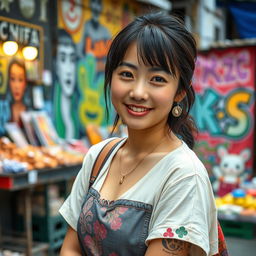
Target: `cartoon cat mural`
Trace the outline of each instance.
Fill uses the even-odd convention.
[[[220,166],[213,166],[213,173],[217,179],[213,184],[213,188],[217,195],[221,197],[228,193],[230,193],[233,189],[238,188],[240,184],[248,178],[248,173],[245,172],[245,164],[249,159],[251,154],[249,149],[245,149],[240,152],[240,154],[230,154],[225,147],[221,146],[217,149],[217,153],[220,159]]]

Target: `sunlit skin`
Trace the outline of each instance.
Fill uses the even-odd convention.
[[[23,104],[23,99],[27,84],[26,80],[26,76],[24,68],[15,63],[11,66],[10,70],[9,79],[9,84],[11,92],[13,99],[13,103],[11,107],[12,111],[12,121],[19,123],[20,119],[20,113],[26,110],[26,107],[24,103]]]
[[[166,128],[168,115],[171,110],[176,94],[178,86],[178,78],[175,77],[169,72],[164,71],[161,67],[157,67],[147,66],[137,58],[137,44],[133,43],[128,49],[123,60],[114,72],[112,77],[111,88],[112,102],[116,110],[121,117],[122,121],[127,125],[129,130],[147,130],[151,129],[156,130],[162,130]]]

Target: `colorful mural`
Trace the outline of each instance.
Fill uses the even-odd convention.
[[[253,155],[254,127],[254,120],[255,68],[255,53],[256,51],[254,47],[243,47],[239,48],[233,48],[222,50],[211,50],[207,52],[200,53],[198,58],[193,83],[197,95],[193,111],[193,116],[199,129],[198,140],[196,147],[197,152],[205,164],[209,172],[212,173],[214,166],[220,164],[221,156],[216,154],[220,147],[224,147],[226,151],[222,150],[222,152],[229,152],[229,154],[238,155],[246,149],[250,149],[248,155]],[[253,158],[251,157],[246,160],[245,172],[252,173]]]
[[[61,137],[67,138],[81,136],[85,133],[85,129],[86,125],[91,123],[103,126],[111,124],[114,114],[112,110],[109,122],[106,119],[106,115],[104,95],[103,89],[104,85],[104,71],[107,52],[113,36],[138,13],[139,7],[135,1],[99,0],[94,0],[64,1],[58,0],[58,26],[59,30],[65,30],[75,44],[77,62],[75,76],[75,85],[73,93],[70,97],[69,107],[72,109],[68,112],[61,108],[62,102],[55,100],[55,121],[60,114],[67,122],[62,122],[62,125],[58,124],[58,132]],[[79,133],[66,133],[71,128],[66,127],[76,127],[75,120],[70,118],[69,112],[77,113],[79,129]],[[62,87],[58,78],[63,75],[63,71],[56,69],[56,73],[55,92],[61,93]],[[71,97],[79,97],[75,100],[72,100]],[[56,56],[57,61],[60,58]],[[68,123],[74,123],[69,126]]]
[[[30,107],[32,103],[27,78],[27,72],[25,62],[22,58],[15,57],[9,58],[4,57],[0,57],[0,93],[0,111],[0,135],[6,133],[5,124],[8,122],[15,122],[21,126],[22,126],[21,119],[21,113],[25,111]]]
[[[46,69],[50,71],[52,59],[49,55],[45,57],[44,52],[45,45],[49,52],[51,52],[51,42],[49,32],[49,23],[46,14],[49,10],[53,10],[53,1],[49,2],[42,0],[38,1],[6,1],[0,5],[0,37],[1,45],[10,39],[15,41],[18,45],[17,52],[10,56],[3,51],[3,47],[0,47],[0,136],[5,135],[6,131],[5,126],[7,122],[15,122],[21,125],[20,114],[26,110],[33,108],[33,101],[31,93],[33,85],[42,85],[42,71]],[[32,46],[36,47],[38,51],[38,57],[34,60],[25,60],[25,58],[22,51],[25,46]],[[46,40],[43,40],[45,36]]]

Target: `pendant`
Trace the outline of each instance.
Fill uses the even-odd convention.
[[[125,176],[122,176],[119,182],[120,186],[124,181]]]

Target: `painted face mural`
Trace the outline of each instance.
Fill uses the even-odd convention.
[[[61,28],[58,32],[59,35],[58,40],[56,60],[56,77],[57,79],[55,84],[54,99],[55,124],[58,133],[61,138],[72,139],[78,137],[77,98],[76,91],[76,82],[77,80],[76,75],[77,59],[76,46],[72,38],[68,32]]]
[[[10,67],[10,71],[9,84],[10,88],[13,98],[14,101],[17,102],[22,101],[26,87],[26,77],[24,68],[16,64],[14,64]]]
[[[135,10],[139,11],[139,4],[126,0],[121,5],[119,1],[97,0],[88,0],[66,1],[58,0],[58,11],[59,9],[58,26],[59,30],[64,30],[67,38],[68,36],[76,47],[76,71],[72,73],[75,74],[75,88],[72,96],[72,85],[71,70],[74,70],[72,63],[68,63],[71,55],[72,49],[68,50],[68,46],[59,47],[58,51],[57,66],[57,76],[56,87],[61,89],[65,95],[71,97],[73,104],[71,116],[78,117],[79,129],[74,129],[79,131],[79,136],[85,136],[85,128],[87,124],[91,123],[103,126],[111,124],[114,116],[114,111],[110,111],[110,119],[106,121],[105,110],[105,104],[103,87],[104,85],[104,76],[106,57],[112,37],[122,28],[124,16],[127,18],[127,23],[133,19],[135,15]],[[58,133],[65,137],[67,128],[63,120],[59,120],[57,127]],[[55,109],[60,109],[56,112],[55,119],[57,120],[59,115],[57,113],[65,110],[60,106],[61,102],[60,97],[55,96]],[[77,98],[72,97],[77,93]],[[56,88],[56,94],[60,93]],[[128,19],[128,12],[130,15]]]
[[[74,47],[70,45],[59,45],[57,51],[57,59],[56,63],[57,67],[57,74],[59,79],[60,85],[62,89],[64,94],[69,98],[72,94],[74,90],[76,78],[75,80],[76,71],[75,73],[76,67],[76,56]]]

